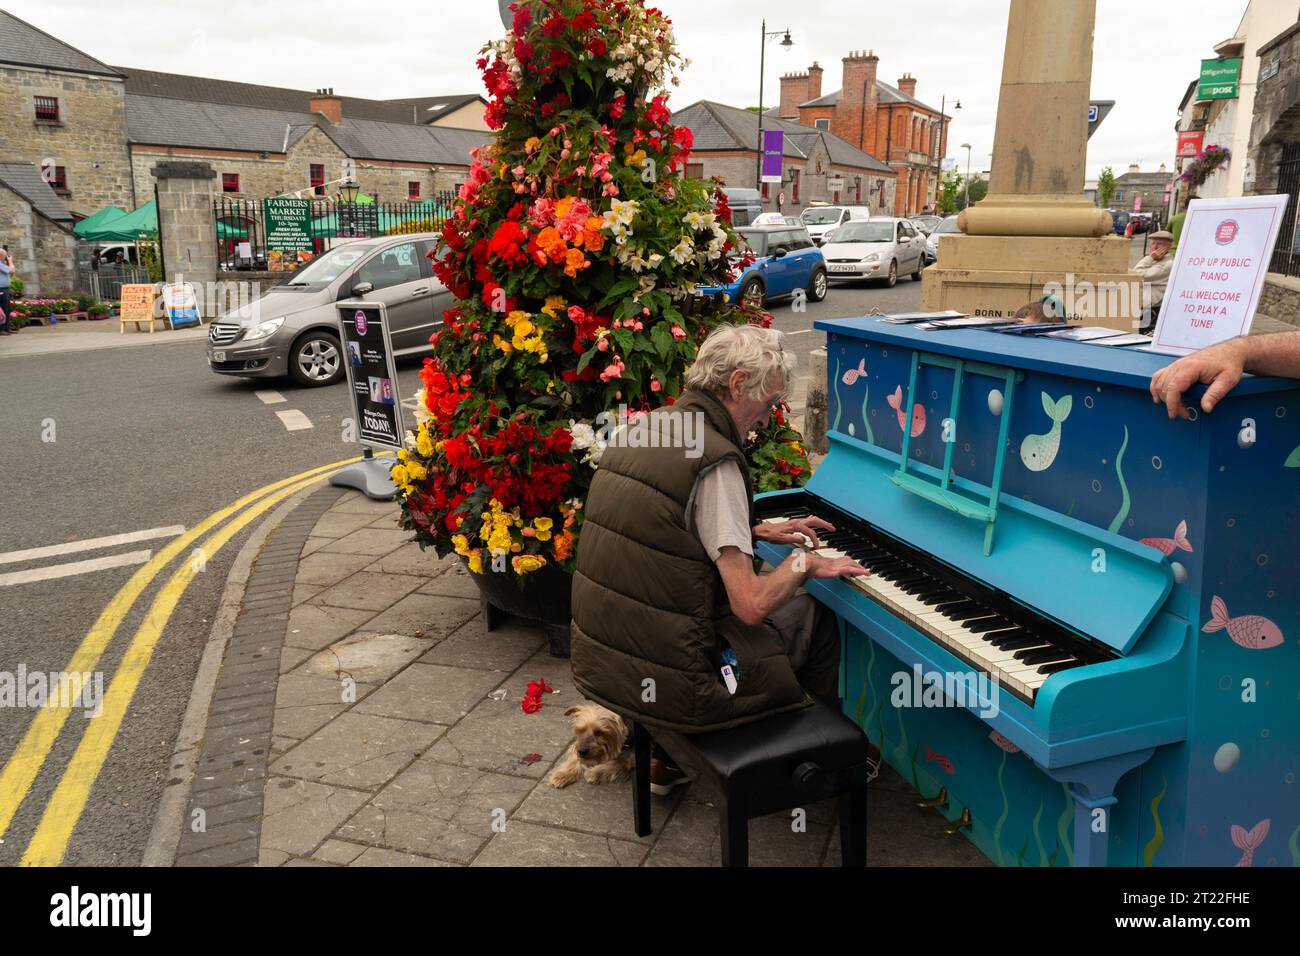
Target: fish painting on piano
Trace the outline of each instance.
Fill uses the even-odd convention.
[[[1300,594],[1300,553],[1281,511],[1300,497],[1300,473],[1287,460],[1300,443],[1300,386],[1284,379],[1248,378],[1211,414],[1172,422],[1146,393],[1151,374],[1168,360],[1157,355],[971,329],[932,333],[869,318],[820,321],[832,367],[851,371],[830,381],[830,451],[804,489],[758,497],[760,518],[816,513],[836,526],[821,546],[854,557],[873,573],[855,581],[811,581],[807,590],[835,612],[844,630],[843,707],[922,797],[948,796],[935,818],[1002,865],[1235,865],[1246,853],[1254,865],[1300,864]],[[894,706],[890,690],[915,668],[949,688],[996,682],[998,706],[983,709],[947,693],[942,706]],[[1237,441],[1245,419],[1260,423],[1250,444]],[[760,543],[759,555],[772,562],[787,549]],[[1244,829],[1240,820],[1272,820],[1272,827]],[[870,428],[883,415],[899,427]]]

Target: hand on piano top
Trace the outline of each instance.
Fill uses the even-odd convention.
[[[816,530],[835,531],[834,525],[824,519],[814,516],[806,516],[792,519],[769,519],[756,526],[753,530],[755,538],[773,543],[815,548],[819,547],[821,543]]]

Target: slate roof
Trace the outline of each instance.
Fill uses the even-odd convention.
[[[355,119],[345,112],[343,124],[335,125],[319,114],[303,111],[288,111],[130,94],[125,98],[129,141],[141,144],[281,153],[315,127],[335,142],[344,153],[352,158],[436,164],[469,165],[469,150],[486,142],[492,134],[479,131]]]
[[[291,112],[309,112],[312,92],[270,86],[122,67],[116,67],[124,75],[127,93],[233,106],[244,106]],[[409,103],[342,96],[343,117],[401,123],[419,123],[415,111]]]
[[[672,122],[691,128],[694,139],[694,149],[701,151],[722,150],[755,150],[758,136],[758,116],[755,112],[704,100],[686,107],[673,115]],[[832,163],[893,175],[893,169],[834,134],[765,114],[763,121],[764,129],[780,129],[785,132],[783,154],[793,159],[807,159],[819,139],[823,142]]]
[[[61,199],[42,178],[40,171],[35,165],[24,163],[0,163],[0,182],[21,196],[40,214],[56,222],[69,225],[73,222],[73,217]]]
[[[395,99],[389,102],[416,107],[416,123],[432,123],[466,105],[476,101],[486,105],[486,100],[477,93],[457,95]]]
[[[88,55],[5,11],[0,10],[0,63],[29,66],[110,76],[120,76],[117,71]]]
[[[878,102],[883,104],[900,103],[906,103],[929,111],[938,114],[939,110],[925,103],[914,97],[907,95],[897,88],[878,80],[877,85]],[[841,90],[836,90],[815,99],[799,104],[800,107],[814,107],[833,106],[837,105],[841,94]]]

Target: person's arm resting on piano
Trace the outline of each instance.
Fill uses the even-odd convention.
[[[749,511],[744,482],[737,464],[729,461],[702,476],[698,481],[694,504],[694,523],[698,537],[719,569],[733,613],[748,625],[759,624],[793,598],[808,579],[869,574],[867,570],[850,558],[830,558],[796,551],[771,573],[757,574],[754,569],[752,538],[759,530],[748,525]],[[786,534],[794,544],[797,534],[806,534],[815,540],[815,528],[834,530],[830,524],[820,519],[812,518],[788,522],[805,530],[794,533],[781,524],[770,526],[781,530],[763,532],[766,540],[775,541]]]
[[[1149,390],[1155,403],[1165,402],[1170,418],[1190,418],[1190,413],[1182,399],[1184,393],[1196,384],[1208,385],[1201,402],[1201,409],[1208,414],[1236,386],[1245,372],[1257,375],[1300,378],[1300,332],[1283,332],[1230,339],[1182,358],[1154,374]]]

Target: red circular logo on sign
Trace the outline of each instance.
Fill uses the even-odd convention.
[[[359,309],[355,314],[355,324],[358,335],[363,336],[366,334],[367,324],[366,313]]]
[[[1230,244],[1235,240],[1239,227],[1235,220],[1228,219],[1220,223],[1216,229],[1215,236],[1216,243],[1220,245],[1226,245]]]

